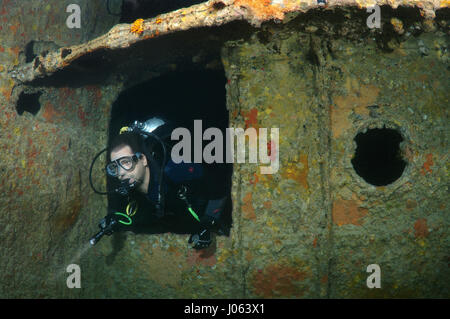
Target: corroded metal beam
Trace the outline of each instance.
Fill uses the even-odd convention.
[[[326,1],[308,0],[211,0],[200,4],[159,15],[153,18],[135,22],[134,24],[120,24],[113,27],[109,32],[86,43],[62,48],[51,52],[44,56],[38,56],[31,62],[20,66],[9,74],[19,82],[25,83],[49,76],[60,70],[64,69],[81,57],[100,50],[111,50],[127,48],[137,42],[195,28],[219,26],[238,20],[244,20],[255,27],[259,27],[262,22],[273,20],[282,22],[286,13],[299,12],[305,12],[311,9],[322,7],[330,8],[356,6],[360,8],[368,8],[377,5],[388,5],[394,8],[401,6],[415,6],[419,8],[423,16],[427,18],[434,18],[436,9],[450,6],[450,0],[436,0],[432,1],[416,0],[407,1],[403,0],[330,0]]]

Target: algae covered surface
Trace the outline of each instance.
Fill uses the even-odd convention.
[[[285,1],[285,8],[258,1],[236,1],[238,10],[250,10],[253,23],[231,23],[230,29],[224,26],[186,30],[173,37],[149,38],[134,46],[105,50],[97,55],[90,55],[55,76],[30,83],[19,83],[11,72],[33,61],[26,53],[40,55],[96,39],[118,24],[118,18],[110,15],[100,1],[79,1],[86,24],[81,28],[64,32],[66,3],[47,1],[1,2],[0,55],[1,190],[0,221],[1,259],[0,296],[4,298],[446,298],[450,297],[448,191],[449,22],[447,9],[437,10],[431,18],[429,2],[415,7],[382,6],[380,28],[369,28],[366,4],[309,8],[305,1]],[[197,251],[188,246],[186,236],[169,233],[155,235],[120,233],[105,238],[93,248],[86,249],[87,240],[97,229],[98,220],[106,214],[107,199],[94,193],[89,185],[89,166],[95,154],[106,146],[113,105],[124,90],[151,79],[185,70],[185,63],[195,68],[213,70],[223,73],[229,128],[278,129],[279,139],[268,138],[265,146],[270,157],[279,159],[279,169],[273,174],[262,174],[260,164],[250,163],[248,153],[244,163],[234,163],[232,176],[233,226],[230,237],[217,236],[209,249]],[[352,163],[358,148],[357,135],[384,129],[395,131],[401,138],[396,156],[407,164],[398,179],[385,185],[373,185],[358,174]],[[66,284],[68,264],[80,265],[82,277],[81,289],[69,289]],[[368,288],[368,266],[374,264],[381,268],[381,288]],[[94,182],[101,190],[106,186],[103,167],[94,167]],[[109,68],[104,77],[96,66],[101,65]],[[140,104],[151,109],[152,96]],[[17,12],[23,10],[29,13],[19,20]]]

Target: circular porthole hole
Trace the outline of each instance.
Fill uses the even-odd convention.
[[[353,159],[351,161],[356,173],[368,183],[377,186],[384,186],[393,183],[402,176],[407,163],[402,157],[400,149],[400,144],[404,139],[398,130],[384,127],[371,129],[357,134],[354,140],[357,146]]]

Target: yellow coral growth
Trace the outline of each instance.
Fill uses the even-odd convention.
[[[143,19],[138,19],[132,24],[131,28],[131,32],[134,33],[142,34],[143,32]]]
[[[400,35],[404,33],[403,24],[404,23],[400,20],[396,18],[391,18],[390,22],[393,26],[395,31]]]
[[[280,6],[271,4],[272,0],[235,0],[234,5],[237,6],[243,6],[248,8],[252,10],[253,14],[259,19],[265,20],[271,17],[276,18],[282,20],[284,16],[283,12]]]
[[[446,7],[450,6],[450,0],[441,0],[440,3],[440,7],[443,8],[441,7]]]

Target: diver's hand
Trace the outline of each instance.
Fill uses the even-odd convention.
[[[200,222],[201,226],[210,230],[211,230],[217,227],[218,225],[218,219],[208,215],[204,215],[206,216],[201,217]]]
[[[116,215],[110,214],[101,219],[98,225],[101,230],[103,230],[106,235],[111,235],[116,229],[118,220],[117,219]]]
[[[216,218],[206,215],[207,216],[203,216],[200,220],[201,227],[208,229],[210,231],[215,233],[219,235],[224,235],[228,233],[228,231],[222,222]]]
[[[188,242],[189,244],[193,244],[193,248],[198,250],[199,249],[203,249],[209,247],[212,241],[211,238],[211,234],[209,230],[205,228],[199,232],[191,235]]]

